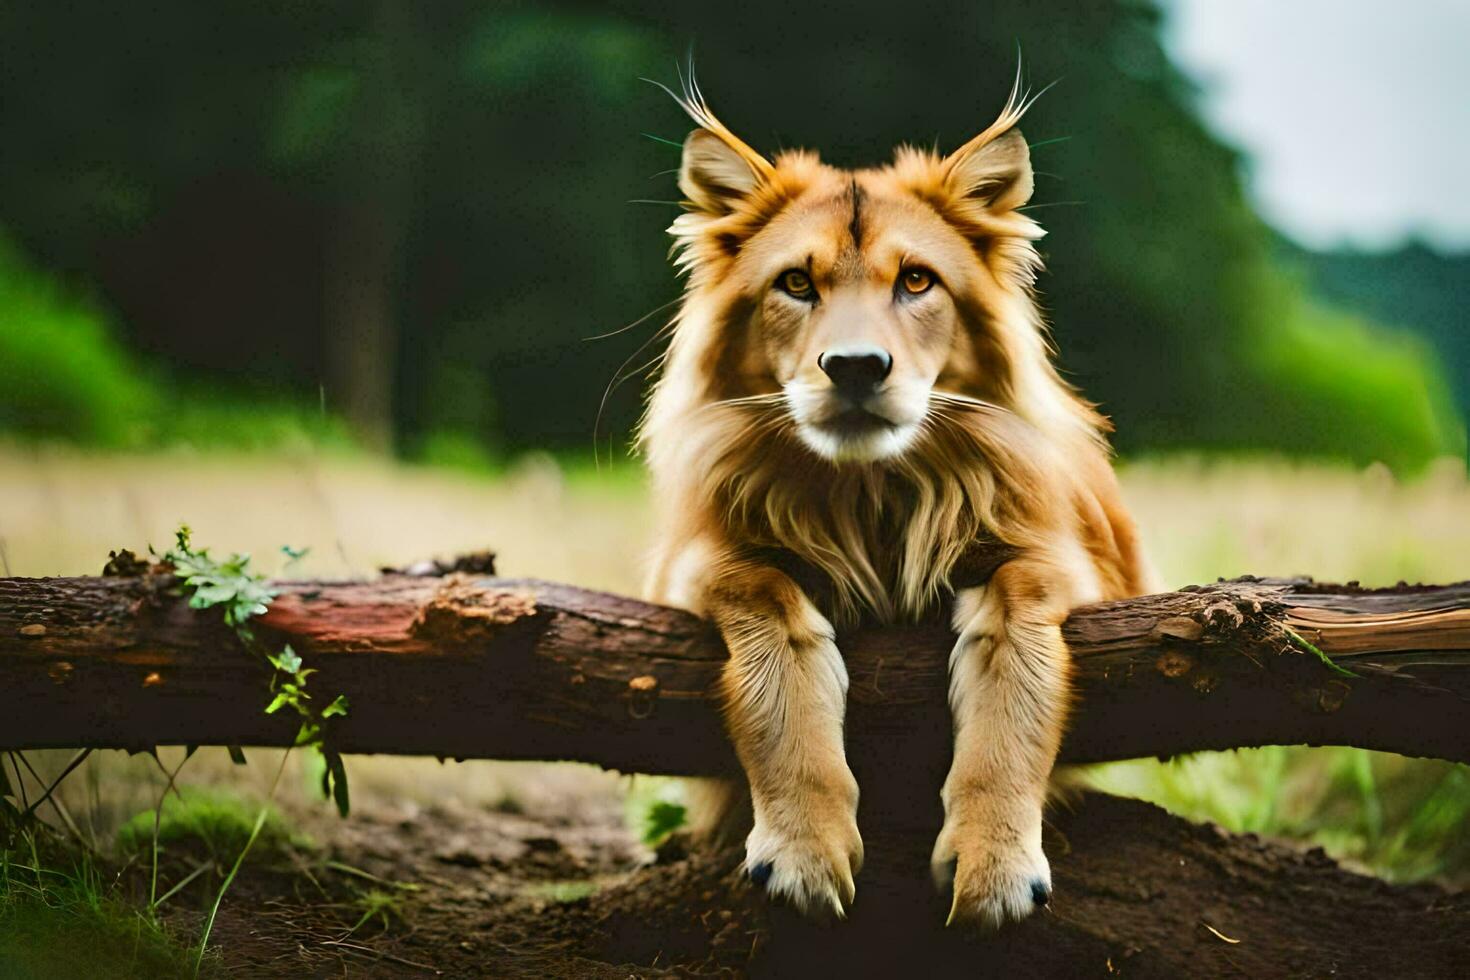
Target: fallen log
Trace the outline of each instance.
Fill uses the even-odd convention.
[[[424,576],[393,574],[371,582],[285,582],[256,629],[269,643],[290,643],[318,673],[311,689],[350,698],[351,714],[333,722],[332,742],[341,752],[585,761],[624,771],[695,775],[728,771],[733,763],[709,692],[725,655],[717,636],[704,622],[684,612],[564,585],[453,574]],[[1087,762],[1269,744],[1341,744],[1470,762],[1470,584],[1375,589],[1247,578],[1077,609],[1064,628],[1075,659],[1079,703],[1062,754],[1066,761]],[[0,748],[85,747],[137,749],[162,744],[290,745],[295,720],[265,713],[267,672],[213,613],[187,609],[170,575],[147,572],[117,578],[0,579],[0,687],[7,699],[0,721]],[[928,782],[948,758],[944,671],[952,636],[939,624],[860,630],[839,639],[850,670],[849,755],[894,759],[912,753],[937,760],[914,777]]]
[[[739,853],[661,861],[585,907],[592,935],[634,943],[608,951],[609,962],[678,966],[671,942],[700,965],[737,951],[732,968],[754,975],[886,976],[917,967],[935,973],[990,971],[1042,976],[1223,974],[1380,976],[1386,967],[1421,976],[1452,975],[1467,935],[1466,903],[1434,887],[1395,888],[1345,874],[1324,858],[1188,825],[1142,804],[1094,797],[1048,821],[1046,846],[1059,888],[1051,910],[984,942],[941,927],[946,903],[928,884],[928,853],[940,821],[938,789],[949,761],[945,665],[952,639],[942,624],[861,631],[839,638],[850,669],[848,749],[862,791],[859,816],[868,856],[851,921],[839,937],[759,902],[733,868]],[[691,774],[726,772],[734,765],[709,693],[725,653],[708,625],[686,613],[563,585],[430,570],[429,576],[393,575],[363,583],[286,582],[255,629],[267,643],[290,643],[318,673],[310,685],[321,697],[347,693],[352,711],[331,724],[339,751],[584,761],[627,771]],[[1075,658],[1079,701],[1063,757],[1082,762],[1272,743],[1346,744],[1470,762],[1470,584],[1383,590],[1246,579],[1078,609],[1064,627]],[[148,574],[96,579],[0,579],[0,748],[71,747],[145,748],[157,744],[288,745],[296,721],[265,713],[267,671],[214,613],[189,610],[170,575]],[[514,949],[513,965],[527,974],[570,973],[573,950]],[[462,972],[485,973],[485,952],[475,952]],[[698,922],[722,930],[701,944]]]

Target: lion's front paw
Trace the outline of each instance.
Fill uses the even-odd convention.
[[[947,826],[938,839],[931,861],[936,884],[941,890],[952,888],[953,900],[947,924],[968,923],[986,930],[995,930],[1008,922],[1022,919],[1049,903],[1051,894],[1051,872],[1040,843],[1040,834],[1036,833],[1033,840],[997,840],[976,832],[958,833]]]
[[[855,895],[854,877],[862,865],[863,845],[851,813],[835,813],[824,820],[804,819],[786,822],[758,819],[747,840],[745,869],[752,881],[765,889],[771,897],[784,899],[805,914],[844,916]]]

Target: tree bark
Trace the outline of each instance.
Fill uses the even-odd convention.
[[[317,699],[347,694],[351,713],[332,722],[329,738],[340,752],[587,761],[623,771],[712,775],[734,766],[710,692],[725,655],[717,634],[688,613],[571,586],[454,574],[427,577],[393,574],[371,583],[288,582],[254,628],[270,644],[290,643],[318,673],[309,683]],[[1291,581],[1246,579],[1078,609],[1064,627],[1075,660],[1078,701],[1062,760],[1086,762],[1268,744],[1343,744],[1470,762],[1470,584],[1373,590]],[[159,744],[289,745],[296,719],[264,714],[269,674],[212,612],[188,610],[169,575],[150,573],[128,578],[0,579],[0,682],[8,709],[0,714],[0,747],[141,748]],[[848,742],[855,769],[914,760],[911,784],[898,779],[895,799],[930,782],[949,760],[944,668],[953,637],[941,624],[860,630],[839,639],[850,670]]]

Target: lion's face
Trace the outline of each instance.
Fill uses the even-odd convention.
[[[680,183],[689,211],[673,223],[680,263],[691,275],[672,359],[663,385],[706,404],[782,409],[783,426],[811,451],[833,462],[871,462],[899,457],[918,444],[927,426],[941,425],[957,411],[998,410],[1033,419],[1046,415],[1058,389],[1029,292],[1038,261],[1031,243],[1042,232],[1020,209],[1031,195],[1032,177],[1026,143],[1014,124],[1020,110],[1011,105],[995,125],[947,157],[902,147],[887,167],[850,171],[825,165],[809,152],[791,152],[769,161],[737,139],[698,103],[685,105],[701,124],[685,141]]]
[[[981,394],[982,384],[963,308],[974,306],[975,260],[968,242],[931,208],[877,175],[832,173],[804,191],[742,246],[729,272],[752,302],[745,328],[750,337],[748,369],[782,391],[799,439],[817,454],[836,461],[867,461],[897,456],[913,443],[931,408],[931,393],[941,381],[962,393]]]

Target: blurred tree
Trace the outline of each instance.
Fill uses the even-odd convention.
[[[399,345],[396,304],[403,285],[402,252],[414,200],[428,85],[434,77],[423,24],[417,5],[400,0],[373,0],[371,20],[357,59],[354,97],[346,111],[345,131],[327,150],[334,176],[335,199],[329,211],[324,268],[325,281],[323,319],[326,388],[334,392],[344,413],[364,440],[380,449],[392,447],[394,428],[393,385]]]
[[[1391,252],[1375,253],[1345,249],[1315,253],[1282,241],[1278,249],[1287,261],[1301,266],[1313,290],[1328,301],[1356,310],[1382,323],[1407,325],[1431,340],[1443,357],[1463,416],[1470,420],[1470,253],[1450,256],[1422,242],[1410,242]]]
[[[0,6],[1,223],[40,260],[98,284],[124,316],[132,342],[184,369],[324,400],[374,442],[395,441],[410,453],[450,438],[510,446],[588,444],[608,384],[655,357],[659,316],[609,340],[588,343],[677,295],[661,231],[677,212],[673,173],[687,120],[639,75],[669,81],[689,42],[695,42],[705,90],[720,115],[757,147],[813,146],[838,165],[880,164],[901,140],[954,146],[988,123],[1005,96],[1021,47],[1033,84],[1060,81],[1024,123],[1041,179],[1033,208],[1049,230],[1044,296],[1069,374],[1118,421],[1121,448],[1273,448],[1409,464],[1465,445],[1437,360],[1424,343],[1319,309],[1271,248],[1271,235],[1242,199],[1238,157],[1202,129],[1189,88],[1161,52],[1157,10],[1141,0],[1037,6],[1022,0],[805,6],[767,0],[709,7],[666,0],[412,4],[409,0],[193,4],[167,0],[135,9],[61,3]],[[637,411],[637,383],[627,382],[608,399],[606,433],[625,435]]]

